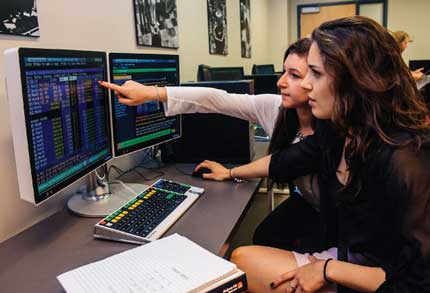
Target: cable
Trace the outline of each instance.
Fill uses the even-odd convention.
[[[105,166],[100,166],[102,167],[97,168],[94,170],[97,178],[98,180],[103,181],[105,180],[107,175],[108,175],[106,170],[106,168],[104,173],[103,176],[100,176],[98,172],[98,169],[102,168]]]
[[[182,170],[175,164],[174,166],[176,170],[180,172],[180,173],[184,175],[191,176],[192,174],[193,173],[188,173]]]
[[[123,182],[121,180],[115,179],[117,180],[114,180],[110,183],[117,183],[121,184],[124,188],[128,190],[136,196],[140,193],[135,192],[132,188],[131,188]]]
[[[108,168],[107,173],[107,181],[109,181],[110,170],[113,169],[117,172],[119,176],[117,177],[119,178],[125,174],[127,172],[125,172],[116,166],[114,165],[112,165]]]
[[[140,167],[146,169],[146,168],[140,166],[136,166],[136,167],[130,170],[131,171],[133,171],[143,178],[146,181],[150,181],[154,179],[158,178],[164,175],[165,173],[161,171],[153,172],[157,174],[153,176],[148,178],[149,177],[144,176],[141,172],[136,169]]]

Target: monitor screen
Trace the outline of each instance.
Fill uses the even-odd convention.
[[[241,119],[220,114],[193,113],[195,114],[182,114],[182,138],[162,146],[162,157],[164,162],[189,163],[199,163],[204,160],[214,160],[223,163],[235,163],[239,164],[251,162],[253,155],[253,137],[249,122]],[[206,87],[221,89],[230,93],[245,94],[253,94],[253,81],[247,80],[239,81],[193,82],[180,84],[183,86]]]
[[[166,117],[164,111],[163,104],[155,101],[148,102],[138,106],[127,106],[118,102],[117,96],[112,98],[112,106],[114,150],[115,156],[119,156],[145,148],[170,140],[181,137],[181,127],[180,116]],[[110,81],[116,84],[122,84],[128,80],[132,80],[146,85],[171,86],[176,86],[179,82],[179,55],[132,54],[120,53],[109,53],[110,69]]]
[[[106,78],[106,54],[102,52],[21,48],[6,50],[5,57],[7,68],[6,73],[11,113],[12,127],[21,197],[37,204],[41,202],[112,158],[109,116],[110,118],[108,93],[97,82]],[[28,196],[30,183],[32,187],[32,197]]]
[[[412,71],[416,70],[420,68],[423,68],[423,72],[427,72],[430,71],[430,60],[410,60],[409,62],[409,66]]]

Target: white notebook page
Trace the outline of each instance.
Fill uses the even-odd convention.
[[[57,277],[66,292],[72,293],[91,292],[115,293],[126,292],[130,293],[139,292],[188,292],[210,281],[227,275],[236,269],[235,265],[211,253],[184,237],[175,234],[153,242],[121,253],[105,259],[70,271],[62,274]]]

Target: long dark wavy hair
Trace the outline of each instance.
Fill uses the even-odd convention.
[[[296,109],[288,109],[281,106],[276,120],[276,121],[269,146],[268,153],[270,154],[287,146],[292,143],[299,129],[299,122]],[[284,55],[284,62],[290,54],[295,54],[301,57],[307,57],[311,44],[311,40],[308,38],[302,38],[297,41],[289,46]]]
[[[419,94],[415,83],[408,68],[401,56],[398,44],[389,32],[376,22],[366,17],[354,16],[325,22],[313,31],[312,38],[319,48],[326,71],[333,79],[333,91],[335,95],[334,107],[332,115],[332,122],[349,141],[345,149],[345,157],[349,170],[349,178],[344,190],[357,195],[362,187],[362,181],[363,167],[369,162],[369,158],[384,144],[395,146],[411,146],[418,150],[421,145],[423,137],[429,134],[430,122],[428,110]]]

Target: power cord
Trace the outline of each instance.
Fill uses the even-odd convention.
[[[180,173],[184,175],[191,176],[192,174],[193,173],[188,173],[182,170],[175,164],[174,166],[176,170],[180,172]]]
[[[126,184],[120,180],[116,179],[117,180],[113,180],[113,181],[109,183],[117,183],[121,184],[124,188],[131,192],[134,196],[137,196],[139,194]]]

